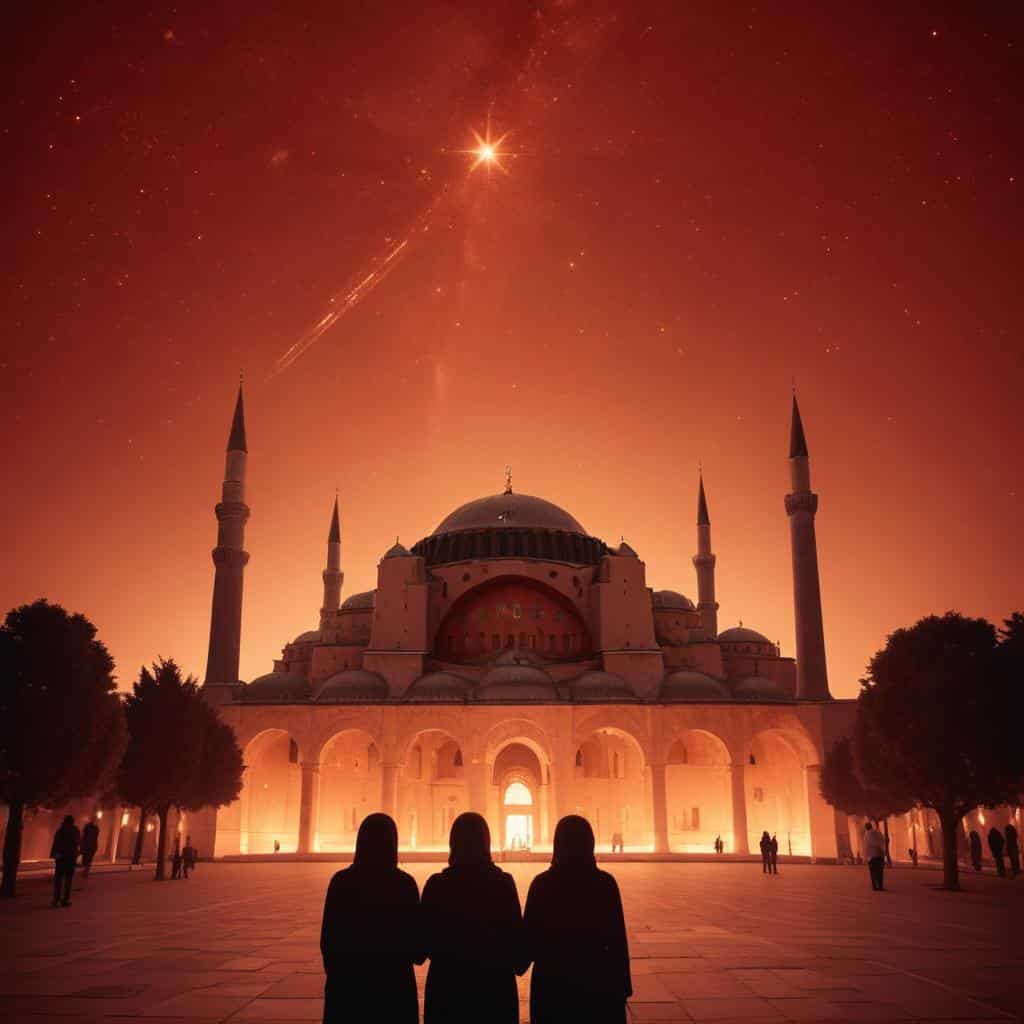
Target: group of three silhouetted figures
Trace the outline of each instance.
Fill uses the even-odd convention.
[[[530,999],[531,1024],[580,1020],[600,1024],[624,1024],[626,999],[632,994],[626,933],[618,887],[612,876],[596,868],[592,827],[580,816],[568,816],[556,825],[551,867],[534,879],[522,914],[514,879],[491,862],[489,826],[479,814],[464,813],[451,826],[449,867],[428,879],[420,899],[414,878],[397,868],[397,832],[393,819],[381,813],[368,816],[359,828],[353,865],[335,874],[327,892],[320,943],[327,977],[324,1024],[369,1020],[386,1024],[415,1024],[419,1020],[414,965],[430,959],[425,991],[424,1024],[514,1024],[520,1020],[516,980],[533,963]]]

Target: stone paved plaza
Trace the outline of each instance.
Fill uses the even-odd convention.
[[[898,869],[890,873],[891,892],[871,893],[865,869],[782,864],[778,877],[763,876],[755,863],[624,863],[613,866],[623,893],[630,938],[635,994],[630,1007],[632,1021],[816,1021],[1021,1020],[1024,1016],[1024,952],[1021,947],[1024,878],[1013,882],[969,874],[965,894],[934,891],[940,875],[932,869]],[[203,864],[189,881],[153,884],[150,871],[96,873],[68,910],[49,908],[49,888],[42,878],[25,878],[18,901],[1,904],[0,1019],[8,1024],[81,1021],[214,1022],[299,1022],[320,1020],[322,977],[317,945],[322,896],[336,864],[283,862],[274,864]],[[538,864],[509,865],[523,896]],[[410,866],[421,885],[436,864]],[[522,1018],[527,1019],[528,974],[521,982]]]

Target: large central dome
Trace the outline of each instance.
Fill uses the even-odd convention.
[[[544,499],[530,495],[514,493],[503,493],[476,499],[461,506],[448,515],[433,532],[432,537],[468,530],[493,529],[501,528],[555,530],[576,534],[586,535],[586,531],[576,519],[563,509]]]

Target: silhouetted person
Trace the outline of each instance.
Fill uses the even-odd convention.
[[[770,865],[770,870],[772,874],[777,874],[778,841],[776,834],[773,833],[770,839],[769,845]]]
[[[187,835],[185,846],[182,851],[182,872],[185,879],[189,878],[189,872],[194,869],[196,858],[196,850],[191,844],[191,837]]]
[[[721,854],[724,848],[724,844],[719,834],[716,838],[714,843],[714,847],[716,854]]]
[[[425,989],[424,1024],[519,1024],[518,997],[515,976],[524,972],[528,964],[519,900],[513,878],[491,862],[490,835],[486,821],[478,814],[468,812],[458,816],[451,827],[449,868],[429,878],[421,894],[426,954],[431,959]]]
[[[762,873],[770,873],[771,869],[771,855],[770,853],[771,839],[766,829],[762,834],[759,844],[762,860]]]
[[[988,842],[989,848],[996,866],[997,874],[1001,877],[1005,877],[1006,872],[1005,868],[1004,853],[1004,838],[999,829],[992,827],[988,835]]]
[[[70,897],[73,878],[80,845],[80,834],[71,815],[66,815],[54,835],[50,856],[55,862],[53,906],[70,906]]]
[[[917,868],[918,864],[918,853],[915,847],[908,850],[908,855],[912,863],[913,867]]]
[[[180,835],[176,835],[171,858],[172,862],[172,879],[181,879],[182,863],[181,842]]]
[[[865,858],[867,859],[872,887],[873,891],[884,891],[884,875],[886,844],[885,839],[881,832],[868,821],[865,825],[864,846]]]
[[[971,830],[969,837],[969,846],[971,863],[976,872],[982,871],[982,859],[983,851],[981,838],[979,834],[976,830]]]
[[[621,832],[615,832],[612,836],[612,853],[618,852],[620,853],[624,852],[623,837]]]
[[[280,844],[279,840],[275,839],[273,845],[273,851],[275,854],[280,852]]]
[[[1011,872],[1012,877],[1016,877],[1020,872],[1020,851],[1017,829],[1011,823],[1006,826],[1005,832],[1006,846],[1006,854],[1010,864]]]
[[[593,1024],[625,1024],[627,1000],[632,994],[627,938],[619,890],[613,876],[597,867],[594,855],[595,840],[590,824],[580,816],[572,815],[562,818],[555,829],[551,867],[536,877],[529,889],[524,919],[527,937],[528,957],[534,961],[530,995],[530,1024],[560,1024],[577,1021]]]
[[[329,885],[324,908],[320,944],[326,976],[324,1023],[376,1021],[382,1024],[418,1024],[418,1005],[413,963],[422,963],[419,895],[415,879],[398,868],[398,836],[394,821],[386,814],[375,813],[365,817],[358,830],[353,864],[335,874]]]
[[[82,873],[82,884],[84,885],[89,876],[93,859],[98,849],[99,829],[95,822],[91,820],[82,828],[80,846]]]

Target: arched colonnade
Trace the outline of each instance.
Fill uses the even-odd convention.
[[[781,853],[833,857],[837,854],[835,815],[818,793],[821,755],[797,709],[603,705],[473,706],[430,707],[350,706],[342,708],[246,707],[225,713],[237,733],[246,765],[241,798],[217,814],[217,855],[281,852],[324,853],[352,851],[360,821],[377,809],[395,818],[403,850],[444,851],[452,820],[467,809],[486,816],[495,848],[549,850],[555,822],[564,814],[581,813],[590,820],[602,850],[620,842],[627,852],[711,852],[718,837],[730,854],[754,851],[762,830],[777,834]]]

